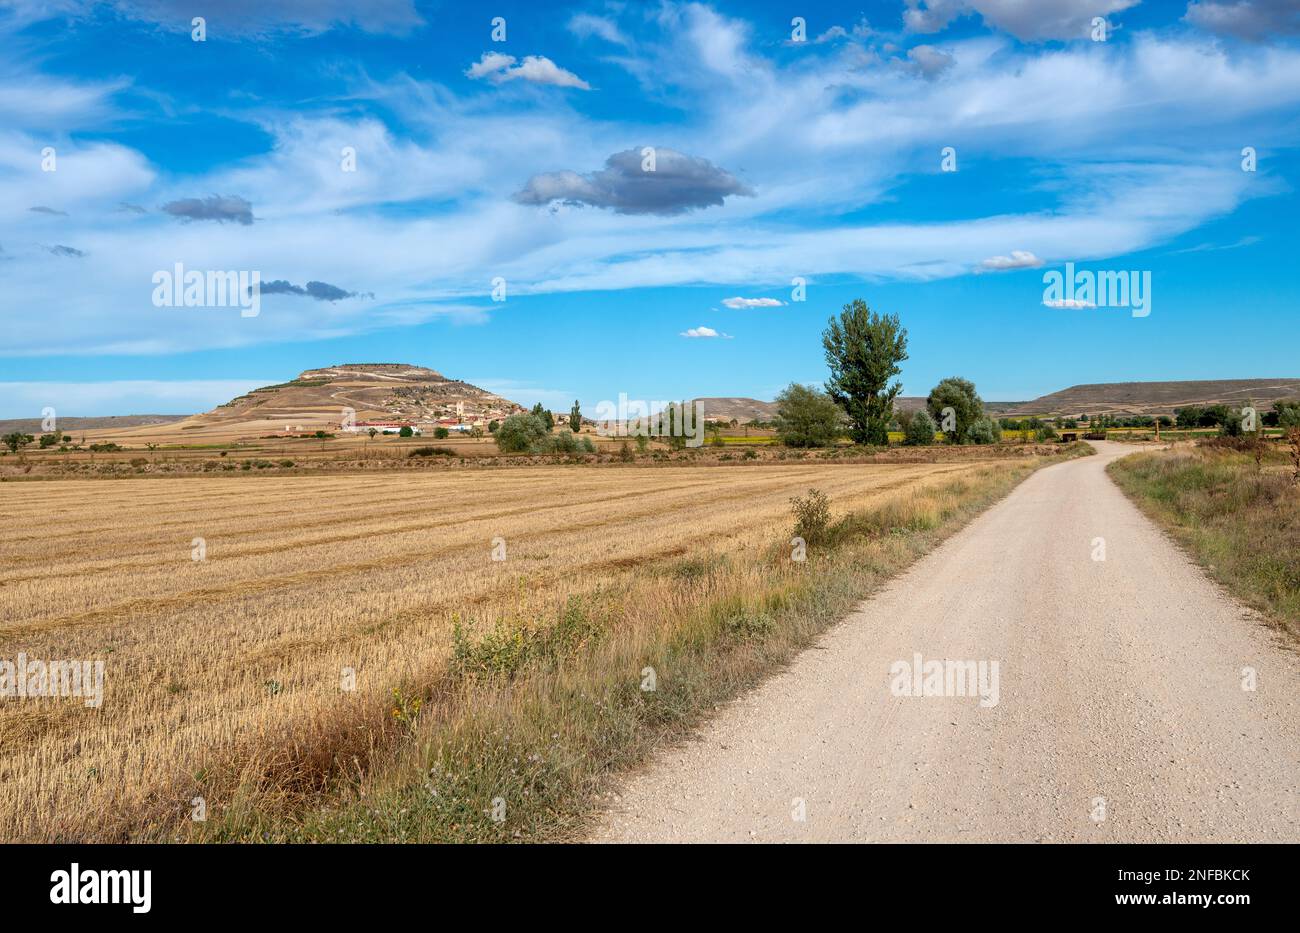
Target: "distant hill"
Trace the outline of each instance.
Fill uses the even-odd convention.
[[[486,413],[508,414],[520,409],[516,403],[461,380],[450,379],[431,369],[405,364],[375,363],[371,364],[346,364],[305,371],[290,382],[258,388],[193,419],[202,422],[255,419],[290,420],[313,414],[339,421],[345,408],[354,410],[357,420],[381,420],[421,422],[456,416],[458,404],[466,415]]]
[[[743,397],[701,397],[692,401],[701,404],[705,419],[726,421],[735,420],[739,422],[762,421],[769,421],[776,416],[776,403]]]
[[[1221,403],[1240,406],[1250,399],[1260,409],[1271,407],[1274,400],[1300,396],[1300,379],[1268,379],[1167,381],[1088,384],[1073,386],[1018,405],[1004,412],[1007,416],[1102,414],[1172,414],[1177,408]]]
[[[213,443],[275,435],[339,431],[345,418],[351,416],[361,425],[368,421],[412,423],[426,426],[440,419],[497,420],[522,409],[518,404],[459,379],[451,379],[432,369],[407,364],[385,363],[341,364],[305,371],[289,382],[261,387],[203,413],[172,421],[162,430],[147,427],[125,428],[100,436],[129,443],[149,441],[192,444]]]
[[[752,421],[770,422],[776,417],[776,403],[741,397],[696,398],[694,401],[703,403],[705,419],[729,420],[734,419],[742,423]],[[911,397],[901,396],[895,399],[895,409],[904,412],[916,411],[926,407],[928,397],[920,396]],[[985,409],[992,414],[1001,414],[1009,408],[1025,404],[1021,402],[985,402]]]

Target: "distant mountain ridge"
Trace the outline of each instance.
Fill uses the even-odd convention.
[[[1274,378],[1269,379],[1195,380],[1080,384],[1045,395],[1030,401],[985,401],[985,412],[1001,417],[1048,416],[1163,414],[1172,415],[1177,408],[1221,404],[1241,406],[1250,401],[1263,411],[1279,399],[1300,398],[1300,378]],[[705,418],[770,421],[776,416],[776,403],[743,397],[715,397],[695,399],[704,404]],[[927,396],[899,396],[894,403],[897,411],[912,412],[926,407]]]
[[[1109,383],[1076,385],[1018,405],[1004,412],[1009,416],[1036,415],[1128,414],[1171,415],[1177,408],[1221,404],[1240,406],[1251,400],[1260,409],[1269,408],[1275,400],[1300,396],[1300,378],[1276,378],[1270,379],[1199,380]]]

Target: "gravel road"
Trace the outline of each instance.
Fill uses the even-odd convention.
[[[1300,841],[1300,656],[1215,585],[1125,498],[1104,473],[1104,465],[1132,448],[1097,442],[1098,455],[1045,468],[874,596],[782,672],[728,706],[680,746],[664,749],[642,771],[631,776],[593,829],[592,840],[653,842],[970,841],[1067,842]],[[976,661],[947,679],[945,661]],[[1254,690],[1244,689],[1244,667],[1254,671]],[[931,661],[938,661],[946,676],[933,676]]]

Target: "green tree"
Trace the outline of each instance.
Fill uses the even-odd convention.
[[[437,426],[434,431],[434,435],[436,439],[445,439],[449,437],[449,429],[443,426]]]
[[[959,444],[968,443],[967,434],[972,424],[983,416],[983,403],[971,381],[958,377],[950,377],[943,380],[932,389],[927,399],[927,408],[943,432],[948,443]]]
[[[11,452],[17,452],[20,448],[33,441],[33,436],[19,432],[12,432],[12,433],[4,435],[2,439],[5,446],[7,446]]]
[[[966,434],[966,442],[979,445],[993,444],[1001,439],[1001,427],[990,418],[980,417],[970,424]],[[1039,430],[1051,431],[1050,428],[1045,427]]]
[[[885,316],[877,315],[859,298],[844,306],[838,318],[831,318],[823,334],[825,357],[831,375],[826,384],[827,393],[846,413],[853,442],[886,445],[894,400],[901,390],[901,383],[889,381],[900,373],[899,363],[907,359],[907,331],[900,326],[897,315]]]
[[[544,425],[547,432],[550,432],[554,426],[554,418],[550,411],[546,410],[539,401],[534,406],[531,412],[532,415],[538,417]]]
[[[499,427],[499,421],[495,419],[489,421],[488,428],[489,433],[495,434]]]
[[[575,400],[568,419],[570,428],[575,434],[580,432],[582,422],[579,404],[578,400]]]
[[[905,426],[904,444],[910,446],[920,446],[929,445],[934,442],[936,429],[935,423],[926,410],[918,410],[912,414]]]
[[[1279,400],[1274,402],[1274,412],[1277,425],[1285,429],[1293,427],[1300,427],[1300,401],[1294,400]]]
[[[409,437],[413,436],[413,428],[409,425],[403,425],[398,432],[400,437]]]
[[[659,439],[664,442],[673,450],[680,450],[685,448],[687,441],[682,410],[680,403],[671,402],[662,410],[660,422],[663,432]]]
[[[824,447],[833,444],[838,434],[843,413],[829,396],[813,387],[792,383],[776,397],[777,414],[774,424],[783,444],[790,447]]]
[[[519,453],[528,451],[549,434],[545,421],[535,413],[511,415],[502,422],[495,433],[495,442],[502,453]]]

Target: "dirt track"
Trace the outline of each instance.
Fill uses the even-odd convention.
[[[1126,499],[1104,474],[1104,465],[1131,448],[1099,442],[1099,455],[1044,469],[870,600],[780,674],[725,709],[687,744],[663,751],[646,770],[630,779],[592,833],[594,841],[1157,841],[1300,841],[1300,658],[1214,585]],[[890,666],[918,654],[924,659],[999,662],[996,706],[975,696],[898,696]],[[1256,670],[1256,690],[1243,690],[1243,667]],[[1105,561],[1094,559],[1097,537],[1105,540]]]

